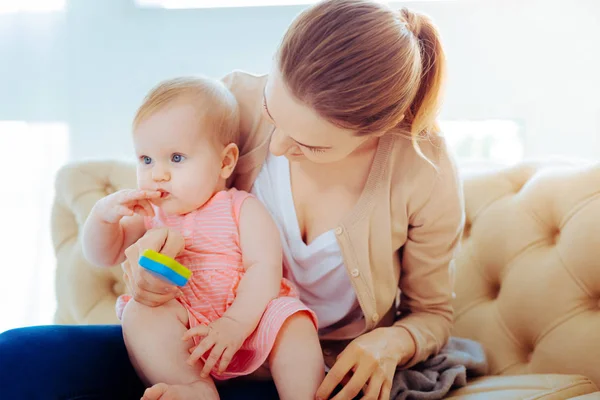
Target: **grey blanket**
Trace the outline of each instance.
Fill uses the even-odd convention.
[[[443,399],[452,388],[460,387],[466,385],[467,377],[481,376],[487,373],[488,367],[483,349],[479,343],[465,339],[452,337],[439,354],[407,370],[399,370],[395,374],[390,398],[394,400],[432,400]]]

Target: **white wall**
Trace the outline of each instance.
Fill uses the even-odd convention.
[[[66,121],[71,133],[71,159],[130,157],[129,125],[132,115],[146,91],[161,79],[180,74],[203,73],[216,78],[235,68],[261,73],[268,71],[273,53],[286,27],[303,6],[229,9],[175,10],[137,9],[130,0],[71,0],[65,13],[40,15],[0,15],[0,120]],[[600,0],[475,0],[404,3],[431,14],[441,29],[449,58],[450,77],[443,117],[455,119],[517,118],[526,128],[526,156],[535,156],[552,154],[596,158],[600,144],[600,100],[597,94],[600,84]]]

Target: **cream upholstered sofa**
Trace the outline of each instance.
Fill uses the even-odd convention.
[[[535,164],[524,165],[480,173],[464,173],[467,221],[463,243],[456,259],[456,321],[454,335],[473,339],[482,343],[488,356],[492,376],[472,380],[468,386],[452,392],[450,399],[600,399],[600,236],[600,165],[556,165],[548,167]],[[132,165],[108,161],[71,164],[61,169],[56,181],[56,197],[53,210],[52,233],[58,263],[56,279],[58,301],[55,322],[59,324],[87,324],[118,323],[114,309],[115,298],[125,290],[120,268],[100,269],[92,267],[83,259],[80,241],[81,227],[95,202],[109,192],[135,186],[135,173]]]

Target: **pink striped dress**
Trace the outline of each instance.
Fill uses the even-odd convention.
[[[192,276],[186,285],[181,288],[184,296],[178,300],[188,311],[190,328],[202,324],[207,324],[221,317],[234,301],[238,285],[244,274],[238,226],[240,211],[243,203],[251,194],[233,189],[216,193],[201,209],[185,215],[166,215],[159,209],[155,208],[156,217],[146,220],[147,228],[166,226],[182,233],[185,240],[185,249],[176,259],[192,271]],[[252,373],[264,363],[270,353],[280,329],[287,318],[300,311],[307,311],[317,329],[316,315],[299,300],[297,292],[290,282],[283,278],[279,297],[269,303],[256,329],[245,341],[233,358],[226,371],[220,375],[215,367],[211,373],[214,379],[224,380]],[[117,314],[120,320],[125,305],[131,297],[123,294],[117,301]],[[195,337],[193,342],[197,345],[201,339]]]

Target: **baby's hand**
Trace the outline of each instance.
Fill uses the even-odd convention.
[[[248,335],[246,334],[247,330],[244,324],[229,317],[224,316],[219,319],[206,326],[202,325],[189,329],[183,336],[183,340],[188,340],[194,336],[202,336],[204,337],[193,351],[188,360],[188,364],[193,365],[208,351],[212,349],[201,372],[201,377],[206,378],[215,365],[220,360],[218,369],[219,373],[223,373],[227,368],[233,357],[242,345]]]
[[[135,213],[143,216],[154,216],[154,212],[150,202],[151,199],[156,199],[160,197],[161,193],[157,191],[142,190],[136,189],[124,189],[109,195],[99,201],[95,208],[102,221],[109,223],[117,223],[125,216],[133,216]]]

